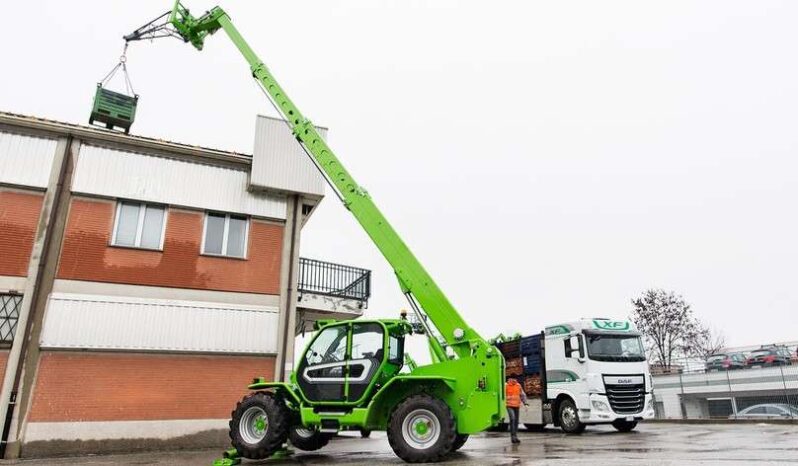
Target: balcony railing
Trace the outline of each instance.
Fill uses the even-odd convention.
[[[357,300],[365,302],[370,296],[370,270],[334,263],[305,258],[300,258],[298,282],[298,290],[302,293],[311,293]]]

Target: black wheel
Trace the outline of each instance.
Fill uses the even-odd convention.
[[[565,433],[572,434],[577,434],[582,433],[587,426],[579,421],[578,411],[574,403],[569,399],[564,399],[559,405],[558,414],[560,426]]]
[[[235,409],[231,414],[230,429],[230,438],[239,455],[249,459],[265,459],[281,448],[288,438],[288,427],[291,413],[282,398],[268,392],[257,392],[246,396],[237,405]]]
[[[395,454],[408,463],[433,462],[440,461],[453,450],[457,435],[454,417],[446,403],[436,398],[426,395],[415,395],[406,399],[396,407],[390,417],[387,434],[389,442]]]
[[[457,434],[456,437],[455,441],[452,448],[452,452],[456,451],[463,447],[464,445],[467,441],[470,435],[466,434]]]
[[[627,421],[624,419],[617,419],[612,422],[613,427],[620,432],[629,432],[633,430],[637,425],[637,421]]]
[[[524,428],[525,427],[527,431],[536,432],[543,432],[545,429],[545,424],[531,424],[528,423],[524,424]]]
[[[362,429],[360,430],[361,438],[369,438],[371,434],[372,431],[368,429]]]
[[[331,434],[322,433],[317,430],[303,427],[301,426],[295,426],[289,429],[289,440],[292,445],[297,448],[304,451],[315,451],[327,445],[331,438]]]

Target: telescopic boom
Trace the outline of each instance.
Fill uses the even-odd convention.
[[[220,7],[215,7],[197,19],[177,0],[172,11],[124,38],[128,41],[167,36],[178,36],[199,50],[203,48],[205,38],[222,28],[250,65],[252,75],[264,90],[287,122],[295,136],[336,191],[344,204],[357,220],[393,268],[402,290],[419,316],[420,321],[426,325],[425,314],[437,330],[442,340],[461,358],[470,355],[470,343],[483,340],[464,320],[426,270],[380,211],[365,189],[359,186],[317,131],[312,123],[303,115],[278,83],[272,74],[233,25],[228,15]],[[428,335],[432,350],[439,361],[447,359],[445,350],[434,335]]]

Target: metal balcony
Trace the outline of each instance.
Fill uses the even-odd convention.
[[[351,319],[361,316],[368,303],[371,291],[371,270],[340,264],[305,258],[300,258],[299,264],[297,289],[298,293],[298,302],[297,309],[299,313],[298,326],[307,329],[312,322],[319,319]]]

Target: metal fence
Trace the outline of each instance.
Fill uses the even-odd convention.
[[[786,357],[777,358],[757,359],[755,354],[746,354],[744,359],[736,361],[726,361],[720,364],[693,359],[679,361],[668,369],[651,366],[657,417],[663,419],[720,419],[745,420],[798,419],[798,359],[795,348],[790,348]]]
[[[300,257],[298,283],[298,290],[302,292],[319,294],[365,301],[370,297],[370,270],[339,264]]]
[[[0,344],[10,344],[13,340],[16,329],[19,314],[19,310],[22,300],[22,296],[17,294],[0,294]]]

